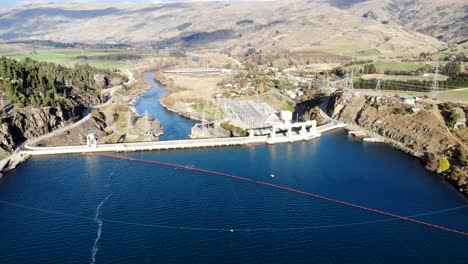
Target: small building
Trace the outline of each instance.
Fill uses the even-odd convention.
[[[293,118],[293,113],[290,111],[281,111],[280,114],[281,119],[285,122],[287,123],[291,123],[291,122]]]
[[[289,91],[288,90],[288,95],[291,99],[295,99],[297,97],[296,93]]]
[[[411,109],[410,107],[410,112],[414,114],[420,111],[422,109],[417,107],[412,107]]]
[[[401,101],[406,104],[413,105],[416,103],[416,99],[413,97],[404,97],[399,99],[401,100]]]
[[[98,138],[96,134],[94,133],[88,133],[87,137],[87,141],[86,145],[88,148],[92,148],[90,147],[96,148],[98,145]]]

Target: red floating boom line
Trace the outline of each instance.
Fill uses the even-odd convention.
[[[466,232],[426,222],[403,216],[392,213],[363,206],[316,194],[295,189],[283,186],[260,181],[257,181],[243,177],[225,173],[204,169],[163,162],[148,160],[132,158],[122,156],[106,154],[91,153],[87,153],[87,155],[95,156],[99,156],[123,160],[133,161],[146,163],[178,168],[182,169],[189,170],[197,171],[220,176],[231,178],[239,180],[258,184],[278,189],[287,191],[312,197],[319,199],[328,201],[351,207],[399,219],[418,224],[425,226],[434,228],[458,234],[465,236],[468,236],[468,232]]]

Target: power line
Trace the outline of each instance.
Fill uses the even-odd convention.
[[[400,220],[399,218],[393,218],[370,221],[356,222],[328,225],[324,225],[296,227],[274,228],[263,227],[257,228],[236,228],[232,229],[228,228],[207,228],[201,227],[179,226],[149,224],[108,219],[101,219],[102,222],[145,227],[151,228],[172,229],[196,231],[211,231],[230,232],[231,230],[252,232],[257,231],[289,231],[313,229],[334,228],[352,226],[372,224]],[[0,200],[0,203],[7,205],[30,210],[42,213],[50,214],[84,220],[86,222],[94,222],[96,218],[92,217],[74,214],[58,211],[29,206]],[[407,216],[405,217],[412,218],[433,215],[457,210],[467,208],[468,205],[461,205],[463,206],[454,207],[441,210]]]
[[[433,86],[429,86],[429,83],[428,82],[426,87],[423,83],[420,84],[411,82],[407,82],[399,80],[384,80],[383,83],[384,84],[388,82],[390,82],[391,85],[395,84],[399,84],[416,86],[430,88]],[[463,88],[462,86],[444,85],[446,84],[442,85],[442,88],[451,89],[458,89]],[[361,79],[360,82],[366,82],[374,84],[373,83],[377,80],[375,79],[371,80],[367,79]],[[441,87],[439,83],[439,88]]]
[[[411,87],[424,89],[430,91],[432,87],[433,86],[428,86],[420,85],[412,83],[393,82],[392,82],[386,85],[386,82],[383,82],[383,86],[390,86]],[[452,90],[461,88],[462,87],[447,86],[443,86],[444,90]],[[373,85],[377,82],[370,80],[364,80],[365,83],[363,84]]]

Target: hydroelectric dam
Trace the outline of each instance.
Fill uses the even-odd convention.
[[[269,136],[256,136],[240,137],[218,138],[203,139],[175,140],[148,142],[125,143],[109,144],[97,144],[97,141],[88,140],[86,145],[48,147],[39,147],[29,146],[27,142],[18,149],[17,153],[20,154],[36,156],[45,155],[70,154],[108,152],[126,152],[184,149],[233,146],[257,144],[271,144],[293,142],[320,137],[322,133],[338,128],[344,127],[345,124],[336,122],[317,127],[313,126],[308,130],[304,127],[300,130],[298,134],[292,131],[292,126],[290,126],[285,135],[274,132]]]

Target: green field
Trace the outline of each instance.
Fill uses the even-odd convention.
[[[376,74],[365,74],[360,77],[363,79],[368,80],[372,79],[383,80],[393,80],[406,81],[411,80],[428,81],[433,80],[433,76],[414,76],[396,75]],[[443,75],[439,75],[439,80],[447,80],[448,76]]]
[[[356,66],[363,69],[366,64],[374,64],[376,68],[377,72],[384,72],[385,70],[396,71],[415,71],[419,69],[424,67],[424,65],[422,64],[418,64],[406,62],[390,61],[377,61],[373,62],[359,62],[346,66],[349,67]]]
[[[385,62],[381,61],[372,63],[376,66],[377,70],[388,70],[386,69],[393,71],[415,71],[421,68],[425,66],[421,64],[408,63],[404,62],[395,62],[391,61]]]
[[[17,59],[23,59],[28,57],[35,60],[51,62],[68,66],[76,64],[88,64],[97,68],[116,69],[120,69],[129,66],[128,62],[120,60],[104,59],[99,58],[100,56],[119,55],[137,55],[145,58],[150,57],[156,57],[167,56],[167,54],[159,54],[154,52],[144,51],[131,51],[116,49],[95,49],[91,50],[71,49],[39,49],[34,52],[16,52],[0,51],[0,55]],[[88,59],[82,58],[84,56],[88,57]]]
[[[443,101],[466,102],[464,103],[467,103],[468,101],[468,88],[463,90],[447,91],[440,92],[439,99]]]
[[[362,57],[371,56],[375,56],[380,54],[380,52],[378,50],[374,49],[367,49],[369,50],[365,50],[357,51],[346,55],[357,56],[364,56]]]

